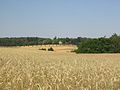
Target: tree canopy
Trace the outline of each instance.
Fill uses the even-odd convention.
[[[80,38],[82,37],[74,38],[67,38],[69,37],[65,38],[58,38],[56,37],[52,39],[50,38],[46,38],[32,37],[16,37],[12,38],[14,37],[10,38],[6,37],[7,38],[0,38],[0,46],[22,46],[37,45],[45,45],[52,44],[56,44],[56,45],[60,43],[58,42],[62,42],[63,45],[70,44],[75,45],[79,45],[79,44],[81,41],[87,39],[85,38]]]
[[[100,38],[88,39],[80,43],[77,50],[75,51],[78,53],[120,53],[120,36],[116,35],[118,34],[113,34],[110,38],[106,38],[104,37]]]

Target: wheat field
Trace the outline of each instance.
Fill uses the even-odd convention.
[[[68,51],[74,48],[71,48],[72,46],[68,48],[64,47],[64,49],[61,45],[61,48],[56,47],[57,48],[54,52],[42,51],[37,49],[41,48],[36,46],[34,47],[16,47],[10,48],[4,47],[0,47],[0,90],[120,90],[120,54],[77,54],[69,52]],[[62,50],[62,52],[58,51]]]

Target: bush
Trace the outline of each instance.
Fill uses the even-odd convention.
[[[55,50],[51,47],[47,49],[49,50],[47,51],[53,51]]]
[[[43,49],[39,49],[37,50],[42,50],[46,51],[46,48],[41,48]]]

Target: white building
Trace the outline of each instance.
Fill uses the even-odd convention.
[[[59,45],[62,45],[62,41],[59,41]]]

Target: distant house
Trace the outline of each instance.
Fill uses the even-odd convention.
[[[63,44],[62,41],[59,41],[59,45],[62,45]]]

